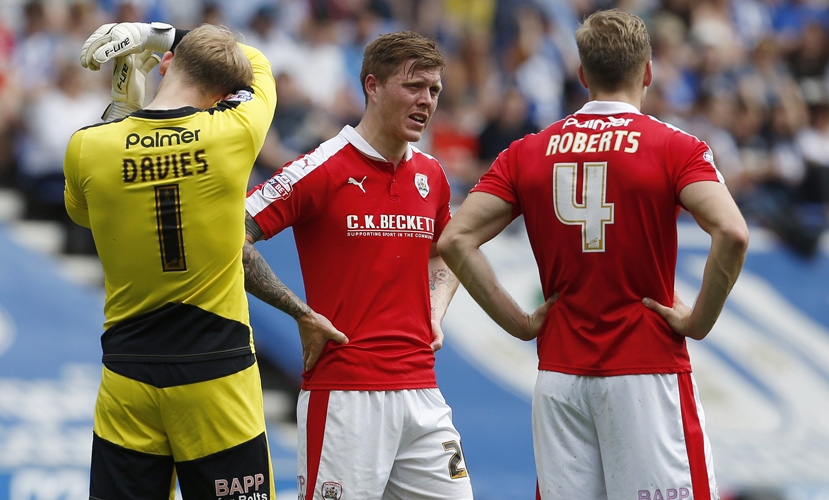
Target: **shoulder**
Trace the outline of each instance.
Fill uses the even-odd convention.
[[[124,119],[120,119],[113,122],[92,124],[81,128],[77,130],[70,136],[68,144],[70,151],[77,150],[78,153],[84,143],[89,144],[90,139],[95,145],[110,143],[114,142],[119,135],[112,132],[118,128],[116,124]]]
[[[438,159],[431,155],[421,150],[415,145],[410,145],[411,150],[412,154],[410,161],[417,165],[422,166],[443,169]]]
[[[429,154],[422,151],[415,146],[411,146],[412,155],[409,161],[413,171],[432,176],[439,176],[447,180],[446,172],[438,159]]]
[[[660,132],[671,137],[672,139],[677,141],[698,144],[703,142],[701,139],[677,126],[667,122],[662,121],[651,115],[642,115],[642,127],[646,128],[653,131]]]
[[[344,152],[349,142],[339,135],[322,143],[314,149],[298,157],[294,160],[284,165],[272,178],[295,185],[301,181],[307,181],[313,179],[320,182],[331,177],[332,173],[338,171],[337,166],[348,161]]]
[[[117,120],[110,122],[102,122],[88,125],[83,127],[79,129],[76,133],[82,133],[88,130],[101,129],[105,127],[110,127],[114,124],[119,123],[128,117],[124,117]]]

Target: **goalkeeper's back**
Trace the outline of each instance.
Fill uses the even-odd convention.
[[[205,111],[184,102],[176,109],[144,109],[116,122],[88,127],[73,134],[65,157],[66,207],[73,221],[91,228],[106,280],[105,328],[144,320],[181,303],[194,307],[183,307],[189,325],[213,315],[249,326],[241,256],[244,234],[245,197],[250,171],[270,125],[276,103],[275,85],[269,63],[258,50],[239,44],[253,70],[253,83]],[[188,81],[179,77],[164,90],[175,96],[170,86]],[[188,41],[189,33],[177,48],[176,57]],[[159,90],[159,97],[171,72],[167,72]]]

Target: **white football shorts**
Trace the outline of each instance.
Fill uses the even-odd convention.
[[[473,494],[459,435],[452,422],[451,410],[437,388],[428,389],[388,391],[301,391],[298,403],[298,484],[299,500],[402,500],[415,498],[425,500],[472,500]]]
[[[719,500],[710,446],[704,430],[704,417],[692,373],[630,375],[606,377],[580,376],[540,370],[534,391],[532,417],[534,447],[540,499],[548,500]]]

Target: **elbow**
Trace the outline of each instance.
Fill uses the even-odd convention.
[[[747,252],[749,244],[750,236],[748,228],[744,220],[741,218],[732,224],[722,229],[723,238],[727,243],[732,252],[743,257],[744,258]]]
[[[463,260],[469,249],[469,240],[459,233],[458,232],[444,232],[440,237],[436,245],[438,253],[452,272],[458,275],[459,269]]]
[[[685,335],[688,338],[693,339],[691,340],[701,341],[706,338],[710,330],[706,330],[708,331],[698,332],[692,332]]]
[[[438,253],[451,269],[452,267],[452,256],[455,256],[457,245],[457,236],[450,233],[444,232],[437,241],[437,249]]]
[[[78,225],[86,228],[90,228],[88,212],[73,209],[67,205],[66,208],[67,214],[74,223]]]

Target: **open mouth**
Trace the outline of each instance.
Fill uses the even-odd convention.
[[[409,118],[421,124],[425,124],[427,120],[427,116],[423,114],[415,113],[417,114],[413,114],[409,115]]]

